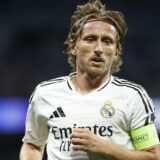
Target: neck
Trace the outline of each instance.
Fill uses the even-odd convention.
[[[96,89],[108,79],[110,75],[109,74],[102,76],[103,75],[99,76],[91,77],[86,74],[86,73],[81,75],[81,74],[78,73],[72,77],[71,76],[71,80],[77,92],[78,92],[83,95],[85,95],[91,92]]]

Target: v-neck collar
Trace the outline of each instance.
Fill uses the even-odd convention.
[[[83,95],[78,92],[77,91],[74,86],[71,80],[71,76],[76,75],[76,72],[74,72],[70,74],[67,78],[67,84],[70,90],[80,95],[85,96],[85,95]],[[97,88],[91,92],[87,94],[86,95],[92,94],[92,93],[101,91],[102,90],[107,86],[108,86],[108,85],[111,80],[112,76],[111,76]]]

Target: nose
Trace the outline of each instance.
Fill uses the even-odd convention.
[[[103,51],[102,42],[101,41],[97,41],[95,48],[95,53],[99,55],[100,53],[101,55]]]

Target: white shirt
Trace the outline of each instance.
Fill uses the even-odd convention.
[[[38,85],[31,97],[26,122],[26,129],[23,141],[32,143],[38,146],[43,145],[47,142],[47,150],[48,160],[103,160],[102,157],[91,154],[81,151],[77,151],[73,150],[71,142],[69,138],[73,128],[79,127],[83,128],[87,128],[97,135],[112,142],[123,146],[129,149],[134,149],[134,147],[130,135],[130,130],[136,128],[146,125],[154,121],[154,108],[151,100],[143,87],[129,81],[112,76],[98,88],[85,96],[78,93],[70,80],[70,76],[66,76],[44,82]]]

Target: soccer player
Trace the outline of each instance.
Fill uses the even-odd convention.
[[[121,12],[107,9],[105,5],[99,0],[91,0],[85,4],[78,6],[71,19],[71,26],[66,43],[68,44],[68,61],[75,71],[69,75],[41,83],[37,86],[30,99],[30,103],[27,115],[26,124],[26,129],[23,141],[23,145],[20,154],[20,160],[41,160],[43,156],[45,145],[47,150],[48,160],[159,160],[159,141],[154,123],[155,118],[154,113],[154,107],[151,100],[143,87],[132,82],[114,76],[113,74],[118,72],[122,63],[121,58],[121,44],[127,31],[127,25]]]

